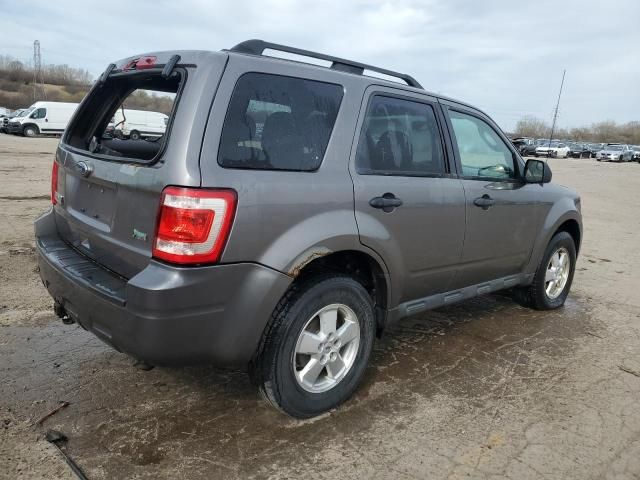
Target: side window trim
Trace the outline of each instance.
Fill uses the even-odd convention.
[[[457,177],[455,170],[455,161],[451,150],[447,140],[445,117],[442,112],[437,98],[431,99],[416,95],[416,96],[404,94],[403,90],[394,91],[390,87],[380,88],[380,86],[375,84],[369,86],[365,92],[362,101],[360,115],[362,116],[355,134],[353,146],[353,152],[351,162],[354,167],[354,172],[359,175],[366,176],[372,175],[381,176],[392,176],[414,178],[448,178]],[[397,99],[426,105],[431,107],[433,110],[444,157],[444,172],[436,174],[434,173],[418,173],[412,175],[405,173],[397,175],[369,174],[363,174],[357,173],[356,163],[357,157],[357,152],[360,141],[372,103],[375,97],[384,97]]]
[[[522,181],[523,170],[520,164],[517,160],[518,156],[514,149],[513,149],[491,122],[484,118],[484,116],[473,110],[466,108],[453,106],[446,104],[441,104],[450,140],[454,154],[456,168],[460,179],[484,181],[513,183],[515,179],[517,181]],[[512,155],[512,159],[514,170],[516,174],[515,178],[491,178],[479,176],[471,176],[463,174],[461,156],[459,151],[455,134],[449,113],[449,110],[474,117],[482,121],[489,126],[492,130],[505,145]]]

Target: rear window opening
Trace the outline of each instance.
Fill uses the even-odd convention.
[[[171,129],[171,124],[184,77],[183,73],[177,70],[167,78],[162,77],[160,73],[142,72],[115,74],[108,78],[104,84],[94,89],[80,109],[66,132],[64,142],[71,147],[111,160],[152,162],[160,156]]]

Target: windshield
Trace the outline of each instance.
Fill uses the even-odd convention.
[[[28,109],[23,111],[16,116],[18,117],[24,117],[29,115],[36,108],[32,107]]]
[[[620,151],[622,150],[622,146],[620,145],[611,145],[606,147],[606,150],[615,151]]]

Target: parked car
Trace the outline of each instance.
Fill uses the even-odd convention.
[[[7,129],[8,133],[23,135],[27,137],[33,137],[41,134],[62,134],[78,105],[77,103],[54,102],[39,101],[35,103],[17,117],[8,122]]]
[[[640,145],[633,145],[631,147],[633,151],[633,160],[638,160],[636,161],[640,162]]]
[[[568,145],[569,149],[568,156],[575,158],[590,158],[591,152],[586,144],[578,143],[570,143]]]
[[[102,74],[73,117],[58,147],[52,169],[52,208],[35,222],[39,275],[54,300],[55,312],[67,322],[75,321],[107,343],[147,363],[156,365],[205,362],[227,365],[247,365],[263,396],[280,409],[294,417],[310,417],[329,410],[350,397],[363,378],[376,334],[403,317],[503,289],[512,289],[518,302],[540,310],[562,307],[571,287],[582,232],[579,196],[568,188],[551,183],[551,169],[542,160],[523,161],[497,124],[477,108],[424,90],[411,76],[335,57],[251,39],[222,52],[183,51],[151,53],[114,62]],[[155,142],[104,138],[101,134],[127,93],[140,86],[177,94],[165,135]],[[327,60],[331,68],[262,55],[265,49]],[[397,78],[397,82],[363,75],[364,69]]]
[[[591,158],[596,158],[598,152],[602,150],[605,146],[605,144],[601,143],[591,143],[587,145],[591,155]]]
[[[0,131],[1,131],[5,133],[9,133],[7,129],[8,123],[14,118],[18,117],[25,112],[25,109],[18,109],[2,118],[0,121]]]
[[[536,147],[536,156],[545,156],[561,158],[567,158],[569,154],[569,148],[566,144],[554,141],[553,141],[544,145]]]
[[[517,149],[518,149],[520,153],[523,157],[528,156],[534,156],[536,149],[536,144],[534,140],[529,138],[519,137],[518,138],[514,138],[512,142]]]
[[[606,161],[625,162],[632,161],[633,157],[633,151],[628,145],[616,144],[608,144],[604,149],[597,153],[596,158],[599,161]]]

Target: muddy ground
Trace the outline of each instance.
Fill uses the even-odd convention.
[[[584,242],[571,295],[563,310],[536,313],[518,306],[506,295],[494,295],[407,319],[378,342],[363,385],[353,399],[337,410],[311,421],[297,421],[284,416],[263,403],[243,372],[206,368],[156,368],[147,372],[133,368],[131,359],[114,351],[75,325],[63,325],[51,312],[52,303],[37,278],[31,222],[48,207],[49,177],[56,139],[21,139],[0,134],[0,471],[1,478],[74,478],[61,456],[43,440],[43,432],[54,427],[70,437],[66,449],[91,479],[130,478],[186,478],[195,479],[294,478],[389,479],[484,478],[539,479],[640,478],[640,235],[640,164],[601,164],[593,160],[551,160],[555,180],[581,191],[585,226]],[[32,424],[63,400],[71,404],[38,427]]]

